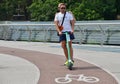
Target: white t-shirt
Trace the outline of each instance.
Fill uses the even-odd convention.
[[[66,13],[63,24],[63,28],[62,32],[69,31],[71,31],[72,30],[70,22],[70,20],[73,20],[73,15],[71,13],[67,12]],[[59,25],[61,25],[63,18],[64,14],[63,14],[60,12],[56,14],[54,20],[55,21],[59,21]]]

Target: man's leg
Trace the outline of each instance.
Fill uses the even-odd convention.
[[[73,60],[73,50],[72,45],[72,41],[70,41],[69,44],[70,48],[70,52],[71,60]]]
[[[67,61],[68,58],[68,54],[66,45],[66,41],[62,41],[61,43],[61,47],[62,47]]]
[[[65,55],[66,59],[68,59],[68,53],[66,45],[66,41],[62,41],[61,44],[62,47]],[[69,42],[70,50],[70,54],[72,61],[73,59],[73,50],[72,45],[72,41]]]

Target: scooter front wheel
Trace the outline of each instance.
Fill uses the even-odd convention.
[[[69,62],[68,65],[68,69],[71,70],[72,70],[73,63]]]

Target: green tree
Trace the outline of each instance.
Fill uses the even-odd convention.
[[[31,18],[36,21],[48,21],[53,20],[57,7],[58,2],[55,1],[57,0],[48,0],[44,1],[40,0],[35,2],[27,9],[31,12]]]
[[[116,9],[116,13],[117,19],[120,19],[120,0],[116,0],[115,5]]]
[[[72,6],[74,7],[71,7],[72,10],[77,20],[91,20],[102,19],[102,18],[99,13],[99,12],[95,10],[95,1],[94,4],[92,0],[82,0],[82,2],[76,3]]]
[[[22,15],[23,13],[24,15],[29,16],[28,12],[27,11],[27,6],[30,5],[31,5],[32,1],[30,0],[2,0],[0,3],[0,20],[12,20],[13,16],[13,15],[17,14],[17,10],[16,10],[18,7],[19,4],[21,9],[20,11]],[[27,15],[26,14],[27,12]]]
[[[100,20],[102,19],[107,20],[111,20],[116,19],[116,15],[120,15],[120,8],[119,3],[120,5],[120,0],[0,0],[0,20],[12,20],[13,16],[13,15],[17,14],[17,9],[19,4],[21,11],[20,9],[20,14],[24,14],[26,18],[26,20],[44,21],[50,21],[54,19],[54,16],[57,10],[57,7],[58,3],[63,2],[67,4],[67,10],[70,11],[68,10],[72,11],[75,16],[77,20]]]
[[[115,4],[115,0],[103,0],[103,7],[102,14],[105,20],[111,20],[116,19],[116,11]]]

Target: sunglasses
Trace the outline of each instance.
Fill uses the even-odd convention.
[[[61,7],[60,9],[67,9],[65,7]]]

